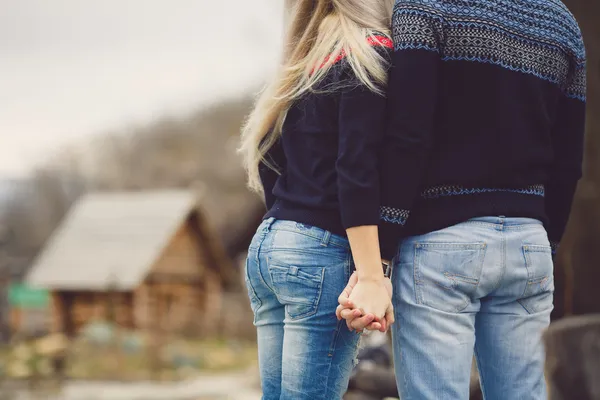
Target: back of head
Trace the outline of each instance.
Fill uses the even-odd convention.
[[[287,112],[294,101],[315,88],[327,74],[340,54],[344,54],[347,62],[358,79],[373,91],[378,91],[387,81],[386,61],[368,42],[368,37],[377,34],[389,36],[393,0],[297,0],[295,6],[285,44],[284,59],[276,77],[266,87],[259,97],[253,111],[249,117],[242,133],[242,144],[240,148],[249,177],[249,186],[256,191],[262,190],[258,172],[258,166],[271,146],[278,140]],[[268,166],[276,170],[275,165]]]

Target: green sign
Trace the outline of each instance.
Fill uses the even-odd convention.
[[[32,309],[46,308],[48,306],[50,297],[48,291],[44,289],[31,288],[31,287],[21,284],[13,284],[9,286],[8,297],[9,304],[14,307]]]

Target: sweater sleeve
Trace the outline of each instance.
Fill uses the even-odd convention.
[[[280,175],[285,167],[286,161],[285,155],[280,138],[269,150],[265,156],[265,160],[259,164],[259,172],[263,188],[265,202],[267,210],[270,210],[273,206],[276,200],[276,198],[273,193],[274,188]]]
[[[585,123],[586,70],[583,50],[582,55],[577,62],[569,82],[561,96],[556,114],[556,119],[552,135],[554,160],[546,187],[545,199],[546,211],[549,220],[548,233],[554,254],[563,235],[569,216],[577,184],[582,175],[582,169]]]
[[[353,74],[351,70],[347,67],[347,73],[342,84],[344,86],[339,99],[339,131],[338,154],[336,165],[338,192],[342,223],[345,229],[353,227],[379,224],[379,218],[380,196],[378,155],[384,134],[385,124],[386,101],[384,93],[385,89],[381,87],[381,93],[377,93],[359,81]],[[389,61],[389,50],[386,45],[392,46],[387,38],[378,47],[377,51]]]
[[[398,0],[394,8],[392,26],[395,49],[392,56],[392,64],[388,87],[388,117],[385,136],[381,155],[381,182],[393,182],[382,187],[382,205],[380,211],[380,235],[395,235],[400,234],[409,217],[411,209],[420,191],[425,170],[433,140],[433,132],[441,65],[440,48],[443,38],[443,0]],[[383,249],[385,253],[393,249]]]

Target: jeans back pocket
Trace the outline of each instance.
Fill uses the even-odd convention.
[[[485,243],[452,243],[431,242],[427,243],[415,243],[415,249],[414,270],[415,288],[418,303],[446,312],[459,312],[467,307],[479,283],[482,270],[486,246]]]
[[[322,290],[325,269],[322,267],[306,267],[306,268],[294,266],[269,265],[269,271],[274,291],[279,301],[285,306],[288,317],[292,320],[296,320],[308,317],[316,313]]]
[[[523,246],[523,251],[528,278],[524,292],[519,301],[524,308],[530,313],[545,311],[553,307],[553,295],[554,289],[553,268],[552,251],[550,245],[535,245],[527,244]]]

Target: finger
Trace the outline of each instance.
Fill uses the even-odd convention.
[[[383,318],[381,322],[381,324],[379,330],[380,332],[385,333],[387,330],[389,325],[386,319],[387,318]]]
[[[353,273],[350,278],[348,283],[340,295],[339,294],[338,300],[339,304],[344,305],[350,307],[352,306],[347,303],[350,303],[348,299],[353,289],[357,283],[358,281],[358,277],[356,273]]]
[[[394,308],[392,304],[390,304],[387,309],[386,312],[385,318],[389,326],[390,325],[394,324],[395,321]]]
[[[338,305],[336,309],[336,316],[339,322],[342,318],[343,318],[341,314],[344,309],[345,309],[342,305]]]
[[[382,323],[380,322],[372,322],[372,323],[368,325],[365,329],[371,331],[380,331],[382,326]]]
[[[352,323],[355,319],[361,316],[363,314],[358,310],[353,310],[345,309],[343,312],[342,317],[345,321],[347,328],[351,331],[353,330]]]
[[[371,323],[364,329],[371,330],[379,330],[381,326],[382,322],[375,322],[375,321]]]
[[[342,318],[344,319],[347,326],[350,331],[354,329],[351,324],[357,318],[361,317],[362,313],[358,310],[351,310],[345,309],[342,314]]]
[[[374,317],[375,318],[373,314],[367,314],[362,317],[354,319],[350,324],[352,328],[352,329],[361,331],[365,329],[370,323],[374,321]]]
[[[348,298],[344,298],[340,297],[341,298],[338,298],[339,305],[343,307],[342,308],[352,309],[356,308],[354,303],[350,300]]]
[[[356,318],[361,316],[363,314],[359,311],[361,310],[351,309],[343,309],[340,313],[341,317],[346,320],[352,320]]]

